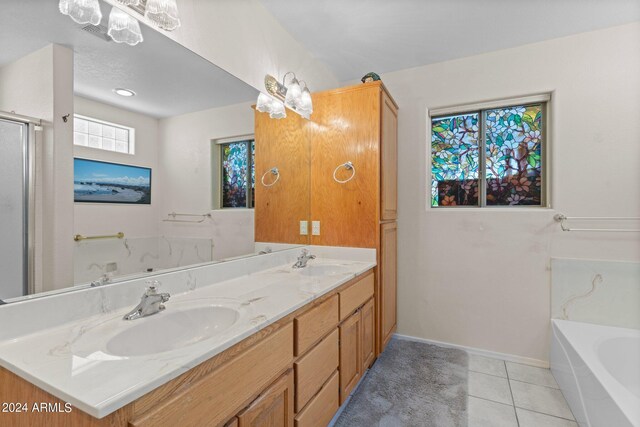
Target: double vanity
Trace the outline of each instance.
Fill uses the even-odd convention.
[[[171,294],[157,313],[125,320],[149,285],[142,279],[75,291],[8,305],[0,311],[0,323],[17,327],[0,331],[0,396],[4,402],[29,403],[27,411],[2,414],[10,425],[54,425],[137,426],[266,425],[307,426],[326,425],[376,358],[374,295],[375,250],[311,246],[306,249],[318,258],[307,261],[306,267],[294,268],[301,257],[300,248],[222,263],[169,272],[155,277],[155,293]],[[48,402],[50,411],[33,412],[32,403]]]

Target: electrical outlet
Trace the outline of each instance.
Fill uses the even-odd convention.
[[[300,226],[300,235],[308,235],[308,221],[300,221],[299,228]]]
[[[320,221],[312,221],[312,235],[319,236],[320,234]]]

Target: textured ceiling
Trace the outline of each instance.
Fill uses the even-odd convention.
[[[404,69],[521,45],[640,20],[640,0],[373,0],[260,0],[278,21],[319,60],[324,61],[341,82],[359,78],[371,70],[380,73]]]
[[[57,0],[3,0],[0,16],[0,67],[52,43],[72,47],[75,53],[74,66],[75,94],[159,118],[254,100],[258,91],[154,30],[143,26],[142,30],[145,41],[133,47],[105,41],[82,30],[82,26],[75,23],[70,18],[59,13]],[[135,91],[137,96],[130,98],[122,98],[111,91],[117,87],[124,87]],[[106,25],[110,8],[102,3],[103,24]]]

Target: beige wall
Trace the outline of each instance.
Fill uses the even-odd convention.
[[[259,90],[264,91],[264,76],[268,73],[280,79],[287,71],[294,71],[300,79],[305,80],[312,91],[338,87],[338,81],[323,63],[312,57],[299,42],[290,35],[265,8],[258,0],[228,1],[194,0],[180,0],[178,6],[182,26],[171,32],[159,31],[233,75]],[[126,11],[132,13],[130,9],[122,6],[115,0],[104,0],[109,4],[118,5]],[[137,15],[142,22],[148,22],[144,17]]]
[[[640,123],[640,22],[622,26],[387,74],[381,76],[399,105],[399,333],[544,361],[548,360],[550,304],[550,257],[561,257],[640,261],[640,242],[635,234],[562,233],[552,218],[557,211],[572,216],[640,216],[640,146],[637,135]],[[552,209],[438,210],[427,208],[429,143],[427,109],[537,93],[552,92],[550,115],[551,192]]]
[[[212,140],[254,134],[254,112],[249,102],[225,107],[211,109],[160,120],[160,130],[161,146],[159,154],[159,162],[162,172],[158,175],[162,188],[160,214],[164,219],[169,212],[192,213],[203,213],[211,211],[212,219],[199,224],[161,223],[161,233],[166,236],[213,238],[213,259],[225,258],[254,252],[254,209],[233,209],[210,211],[215,207],[212,177],[216,173],[212,168]]]
[[[151,117],[80,97],[75,97],[75,113],[121,125],[127,126],[135,129],[135,154],[126,154],[79,146],[74,146],[74,156],[96,160],[147,167],[152,168],[152,192],[150,205],[139,205],[74,203],[75,221],[74,219],[74,234],[93,235],[114,234],[120,231],[124,232],[125,236],[133,238],[157,236],[159,231],[159,211],[161,190],[156,182],[156,177],[163,172],[158,166],[159,135],[158,131],[159,121]]]
[[[73,282],[72,250],[73,214],[72,119],[65,123],[61,117],[73,113],[73,52],[65,47],[53,44],[45,47],[5,66],[0,69],[0,110],[9,111],[41,119],[43,123],[43,131],[37,133],[35,174],[36,220],[35,286],[37,291],[57,289],[67,286]]]

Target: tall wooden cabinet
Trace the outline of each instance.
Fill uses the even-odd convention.
[[[311,235],[311,244],[319,245],[373,248],[377,249],[377,258],[375,304],[376,333],[375,354],[381,352],[396,328],[396,279],[397,161],[397,105],[381,82],[373,82],[313,94],[314,111],[311,122],[307,124],[306,133],[311,142],[310,182],[311,188],[310,221],[320,221],[320,235]],[[346,162],[351,162],[353,169],[342,167]],[[352,179],[344,183],[336,182],[348,180],[353,175]]]
[[[256,178],[273,167],[278,167],[281,173],[280,181],[272,187],[256,186],[255,196],[256,240],[264,242],[307,243],[315,245],[375,248],[377,252],[374,316],[375,322],[375,356],[381,352],[396,327],[396,265],[397,175],[397,106],[383,84],[379,81],[320,92],[313,94],[314,113],[308,121],[289,111],[287,119],[271,120],[267,114],[256,112]],[[299,220],[320,221],[320,235],[299,236]]]

